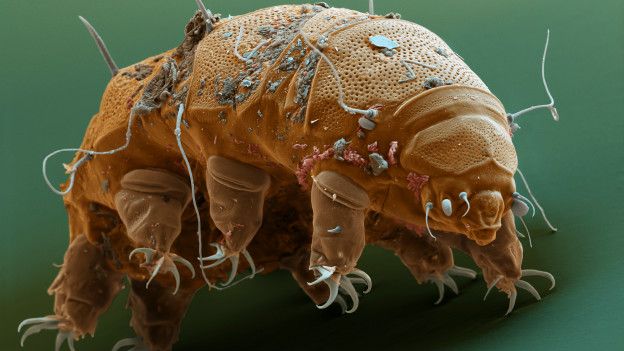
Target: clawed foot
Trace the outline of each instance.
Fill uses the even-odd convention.
[[[176,282],[176,286],[173,294],[176,294],[180,285],[180,275],[175,263],[179,263],[190,269],[193,279],[195,276],[195,271],[192,264],[184,258],[173,253],[163,253],[150,248],[137,248],[130,253],[129,258],[131,260],[133,256],[138,253],[144,254],[146,260],[140,265],[146,269],[152,274],[146,284],[146,288],[148,288],[150,283],[157,274],[171,272]],[[153,261],[154,258],[160,256],[156,261]]]
[[[126,347],[132,347],[126,351],[150,351],[148,347],[144,344],[142,338],[138,337],[133,337],[135,338],[129,338],[123,339],[119,341],[113,346],[112,351],[118,351]]]
[[[528,291],[537,301],[541,300],[541,297],[537,290],[529,283],[521,279],[520,280],[515,281],[513,286],[508,293],[509,301],[509,305],[505,315],[507,315],[512,312],[515,306],[517,296],[517,292],[516,287]],[[526,277],[537,276],[542,277],[548,279],[551,283],[551,287],[548,289],[551,290],[555,287],[556,283],[554,276],[548,272],[530,269],[526,269],[521,271],[521,277]],[[500,276],[489,284],[488,289],[484,297],[484,302],[492,288],[504,279],[504,276]]]
[[[238,270],[239,260],[239,254],[227,255],[222,245],[217,243],[211,243],[210,245],[216,248],[216,253],[208,257],[202,257],[198,259],[201,261],[215,261],[209,264],[200,266],[201,269],[207,269],[215,267],[221,264],[229,259],[231,263],[231,271],[227,281],[222,284],[221,283],[221,287],[227,287],[233,282]],[[247,250],[243,249],[241,252],[249,264],[251,269],[251,274],[248,278],[250,279],[254,277],[257,272],[254,262],[251,256]]]
[[[316,280],[308,283],[310,286],[323,282],[328,285],[330,291],[328,300],[323,305],[316,305],[320,309],[325,309],[335,302],[341,306],[343,313],[352,313],[356,311],[359,305],[359,295],[353,284],[362,284],[367,287],[362,293],[367,294],[372,290],[372,280],[363,270],[355,269],[346,275],[335,274],[335,267],[325,266],[318,266],[310,268],[318,275]],[[339,295],[339,292],[350,297],[352,301],[352,307],[348,310],[347,304],[343,297]]]
[[[447,270],[444,274],[431,277],[429,281],[433,283],[437,286],[439,295],[438,300],[433,304],[437,305],[443,300],[445,291],[444,285],[448,287],[457,295],[459,294],[459,290],[457,284],[451,275],[465,277],[472,279],[475,279],[477,275],[476,271],[466,268],[457,266],[453,266],[453,267]]]
[[[37,333],[43,330],[58,330],[58,332],[55,343],[55,351],[59,351],[66,339],[71,351],[75,351],[74,344],[74,333],[60,330],[59,325],[61,321],[56,316],[48,316],[44,317],[27,319],[21,322],[18,327],[18,334],[23,327],[30,325],[30,327],[26,329],[20,341],[20,346],[23,346],[25,341],[29,336]]]

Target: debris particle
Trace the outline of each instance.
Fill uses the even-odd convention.
[[[342,231],[342,227],[338,225],[338,226],[335,227],[335,228],[327,230],[328,233],[337,234],[341,233]]]
[[[339,160],[344,160],[343,155],[344,151],[350,142],[347,142],[343,137],[335,142],[333,146],[334,152],[334,158],[335,158]]]
[[[268,38],[269,37],[277,31],[272,27],[267,25],[268,26],[262,26],[258,27],[258,33],[263,36]]]
[[[226,32],[224,33],[223,33],[222,37],[225,38],[229,38],[234,34],[231,32]]]
[[[388,19],[401,19],[401,14],[392,12],[387,14],[384,17]]]
[[[369,156],[370,163],[369,166],[371,171],[373,175],[377,176],[384,172],[384,171],[388,169],[388,163],[380,154],[376,153],[370,153]]]
[[[298,64],[298,62],[291,56],[287,56],[282,62],[278,68],[279,70],[286,71],[293,71],[297,68]]]
[[[383,48],[392,50],[400,46],[399,45],[398,43],[382,35],[377,35],[369,38],[370,43],[375,46],[379,48]]]
[[[261,110],[258,110],[257,113],[259,117],[259,118],[263,118],[264,115],[263,114]]]
[[[359,126],[364,129],[367,130],[372,130],[376,127],[376,123],[365,117],[360,117],[358,120]]]
[[[307,146],[307,144],[294,144],[292,147],[293,149],[298,150],[302,150],[306,148]]]
[[[324,49],[328,47],[328,37],[324,35],[320,35],[322,36],[319,36],[317,41],[317,45],[320,49]]]
[[[134,70],[135,71],[127,71],[122,73],[122,76],[127,78],[134,79],[138,81],[140,81],[144,79],[149,76],[152,72],[154,67],[140,63],[133,66]]]
[[[441,47],[437,47],[434,51],[438,54],[444,57],[448,57],[448,54],[445,49]]]
[[[450,85],[454,83],[450,82],[446,82],[438,77],[430,77],[425,80],[422,85],[425,89],[430,89],[446,85]]]
[[[252,86],[253,84],[253,82],[249,79],[247,78],[243,80],[241,84],[244,87],[248,88]]]
[[[396,52],[396,50],[392,49],[382,49],[382,52],[385,56],[390,57],[394,56],[394,55]]]
[[[227,123],[227,115],[225,111],[220,111],[218,114],[218,119],[220,123],[225,124]]]
[[[388,162],[390,166],[397,164],[396,155],[396,153],[398,149],[398,141],[391,141],[388,153]]]
[[[273,93],[278,89],[280,85],[283,81],[283,78],[280,79],[272,82],[270,81],[268,84],[267,90],[272,93]]]
[[[368,145],[367,146],[368,151],[371,152],[378,152],[378,143],[376,140],[375,142]]]
[[[314,119],[316,120],[312,120],[310,123],[310,124],[314,124],[318,122],[320,120],[318,119]]]

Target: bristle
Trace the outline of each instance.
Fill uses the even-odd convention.
[[[96,43],[100,52],[107,64],[111,72],[112,76],[114,76],[118,73],[119,69],[110,54],[105,44],[100,36],[94,28],[86,19],[79,15],[79,18],[85,26]]]

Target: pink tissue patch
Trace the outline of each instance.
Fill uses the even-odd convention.
[[[366,166],[368,162],[356,151],[350,148],[347,148],[343,153],[343,159],[347,162],[353,164],[357,166]]]
[[[398,149],[398,141],[391,141],[388,153],[388,161],[389,165],[396,165],[397,163],[396,156],[395,156]]]
[[[317,162],[328,159],[332,158],[334,155],[334,148],[329,148],[321,153],[319,149],[315,146],[313,149],[313,154],[307,156],[303,158],[296,172],[297,180],[304,191],[309,187],[308,177],[311,171]]]
[[[292,147],[293,149],[298,150],[302,150],[306,148],[307,146],[307,144],[294,144]]]
[[[379,151],[378,147],[378,143],[376,140],[375,142],[368,145],[367,147],[369,152],[377,152]]]
[[[407,179],[408,185],[408,189],[413,192],[415,197],[417,201],[420,201],[420,193],[423,185],[428,182],[429,178],[429,176],[425,175],[420,175],[414,172],[410,172],[412,173],[409,173],[406,179]]]

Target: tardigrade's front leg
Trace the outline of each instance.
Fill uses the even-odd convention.
[[[22,347],[26,337],[42,330],[58,330],[55,349],[59,350],[66,339],[70,349],[74,350],[73,341],[87,334],[94,335],[99,317],[110,305],[113,299],[122,288],[122,274],[113,269],[106,260],[106,254],[102,247],[95,246],[88,241],[85,235],[79,235],[72,241],[65,255],[63,265],[54,281],[48,290],[49,294],[55,296],[54,315],[38,318],[25,319],[18,327],[18,331],[27,326],[21,340]]]
[[[115,195],[115,205],[120,217],[126,228],[127,234],[137,248],[130,253],[130,258],[143,253],[145,261],[140,265],[149,271],[150,275],[147,286],[157,274],[170,272],[175,280],[174,295],[180,286],[180,274],[175,263],[184,265],[194,278],[195,272],[193,266],[188,260],[170,251],[171,247],[181,230],[181,216],[191,197],[191,191],[186,182],[174,174],[164,170],[156,169],[139,169],[127,173],[121,180],[122,189]]]
[[[206,182],[210,203],[210,215],[216,226],[223,233],[223,241],[211,244],[216,248],[216,253],[211,256],[203,258],[203,261],[213,261],[212,263],[202,266],[202,269],[210,268],[218,265],[229,259],[231,263],[231,273],[229,279],[223,284],[226,286],[232,283],[238,268],[239,256],[241,252],[251,266],[253,276],[255,272],[255,266],[251,256],[246,249],[260,227],[262,223],[264,201],[271,182],[270,177],[267,173],[253,166],[218,156],[212,156],[208,161]]]
[[[355,267],[365,245],[365,213],[369,203],[368,195],[363,189],[349,179],[335,172],[325,171],[315,176],[311,194],[311,200],[313,212],[313,232],[310,257],[310,269],[314,270],[318,276],[310,285],[314,285],[323,282],[330,287],[329,299],[323,304],[316,307],[325,308],[331,305],[337,297],[340,290],[351,297],[354,305],[345,312],[350,313],[357,309],[359,302],[358,294],[352,283],[361,283],[366,285],[365,294],[371,290],[371,279],[367,274]]]
[[[457,295],[459,291],[453,276],[459,276],[472,279],[476,279],[476,272],[467,268],[456,266],[454,262],[452,249],[445,243],[417,233],[399,224],[389,225],[385,222],[377,225],[372,225],[369,229],[372,244],[391,250],[400,258],[402,262],[410,271],[419,284],[429,282],[435,284],[438,290],[439,297],[435,304],[439,304],[444,298],[445,285]],[[384,232],[379,234],[375,229],[379,225]],[[383,218],[382,221],[387,222],[391,220]]]
[[[507,315],[511,312],[515,305],[517,294],[517,288],[525,290],[532,294],[539,301],[541,297],[535,288],[529,283],[522,279],[523,277],[538,276],[548,279],[551,283],[550,289],[555,288],[555,280],[551,273],[532,269],[522,269],[523,248],[516,234],[513,214],[510,210],[502,219],[502,225],[496,234],[496,239],[488,245],[481,246],[463,236],[449,233],[435,233],[438,239],[453,247],[461,250],[470,255],[483,272],[484,278],[488,286],[487,294],[495,286],[501,291],[507,294],[510,300]]]

